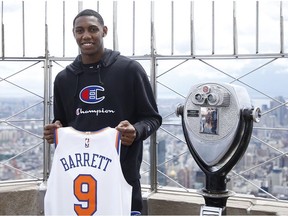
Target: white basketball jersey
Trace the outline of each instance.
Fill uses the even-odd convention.
[[[125,181],[120,164],[120,138],[119,133],[116,129],[108,127],[95,132],[80,132],[71,127],[64,127],[55,130],[56,145],[51,172],[47,182],[47,190],[45,196],[44,205],[45,215],[130,215],[131,207],[132,187]]]

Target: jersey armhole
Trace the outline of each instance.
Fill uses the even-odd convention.
[[[58,143],[58,129],[57,127],[54,131],[54,139],[55,149],[57,147]]]
[[[115,147],[118,154],[119,155],[120,155],[121,145],[121,141],[120,136],[121,138],[121,134],[118,130],[116,133]]]

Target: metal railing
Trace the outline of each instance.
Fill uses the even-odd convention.
[[[142,167],[142,182],[151,186],[151,191],[157,191],[158,187],[170,185],[189,191],[189,188],[199,188],[203,183],[203,178],[189,152],[181,131],[181,121],[175,116],[176,104],[183,101],[191,85],[212,79],[242,85],[247,88],[253,99],[259,98],[271,104],[263,113],[261,124],[255,125],[253,135],[247,153],[229,175],[231,179],[231,188],[244,193],[252,193],[278,200],[283,198],[276,193],[288,183],[283,176],[287,171],[285,167],[288,163],[287,156],[287,147],[288,127],[278,118],[287,118],[287,88],[280,82],[286,73],[285,66],[287,60],[286,29],[288,4],[284,2],[243,2],[238,1],[221,3],[217,2],[177,2],[146,2],[74,1],[17,2],[1,1],[1,27],[0,96],[0,179],[5,182],[20,179],[47,180],[52,149],[42,138],[43,128],[52,118],[53,80],[56,74],[79,54],[71,33],[73,17],[83,8],[93,8],[101,13],[109,29],[105,42],[107,47],[120,51],[127,56],[140,62],[148,73],[163,120],[163,124],[156,134],[144,143],[144,159]],[[272,16],[273,23],[270,27],[275,31],[263,32],[263,21]],[[15,23],[23,29],[20,33],[14,34]],[[252,9],[243,14],[243,4]],[[269,181],[280,184],[272,190]],[[270,15],[265,10],[268,6],[274,13]],[[276,97],[279,92],[283,94],[284,100]],[[271,76],[278,84],[264,78]],[[274,180],[282,175],[281,183]],[[281,173],[272,170],[276,168],[282,169]],[[11,22],[11,16],[20,18]],[[268,39],[263,39],[266,34],[271,35]],[[248,20],[241,22],[243,15]],[[31,163],[39,166],[31,168]],[[240,191],[245,186],[248,191]],[[273,34],[275,40],[269,41]],[[10,99],[18,95],[14,101]],[[263,171],[267,178],[263,178]]]

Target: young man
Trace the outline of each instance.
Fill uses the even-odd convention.
[[[132,197],[132,211],[142,211],[142,201],[140,179],[140,168],[142,160],[143,141],[158,129],[162,123],[148,78],[142,66],[137,62],[121,55],[119,52],[104,48],[103,38],[107,35],[108,29],[105,25],[101,15],[93,10],[87,9],[79,13],[75,18],[73,22],[73,34],[80,49],[81,53],[75,60],[56,76],[54,83],[54,117],[53,124],[46,125],[44,129],[44,137],[48,143],[54,143],[54,128],[70,126],[81,131],[95,131],[107,127],[114,127],[121,132],[121,141],[122,145],[121,149],[120,160],[123,173],[126,180],[133,188]]]

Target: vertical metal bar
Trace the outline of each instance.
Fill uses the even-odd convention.
[[[44,64],[44,114],[43,129],[45,125],[49,123],[49,105],[48,84],[48,73],[47,66],[47,62],[45,59]],[[49,155],[50,157],[49,150],[49,145],[47,141],[43,138],[43,178],[44,181],[47,181],[49,174]]]
[[[50,122],[50,117],[52,105],[51,98],[51,91],[52,87],[51,83],[51,71],[50,62],[48,58],[47,57],[44,61],[44,116],[43,127]],[[47,181],[50,172],[51,164],[50,150],[51,150],[50,144],[43,138],[44,147],[43,154],[43,181]]]
[[[117,27],[117,1],[113,1],[113,48],[114,50],[118,50],[118,42]]]
[[[49,77],[48,70],[49,66],[48,62],[49,58],[48,45],[48,34],[47,15],[47,2],[45,2],[45,52],[44,71],[44,116],[43,127],[47,124],[48,124],[50,119],[49,118],[49,93],[48,95],[49,83],[50,85],[48,77]],[[44,138],[43,139],[44,146],[43,155],[43,181],[47,181],[49,175],[51,162],[50,153],[50,146]]]
[[[284,30],[283,21],[282,6],[282,1],[280,1],[280,53],[282,54],[284,51]]]
[[[48,43],[48,31],[47,16],[47,1],[45,1],[45,58],[48,58],[49,54]]]
[[[82,11],[83,9],[83,2],[82,1],[78,1],[78,12]]]
[[[256,54],[258,54],[259,50],[259,1],[256,1]]]
[[[132,36],[132,55],[135,55],[135,26],[136,22],[135,17],[135,1],[133,1],[133,21],[132,26],[133,24],[132,29],[133,27],[132,32],[133,35]]]
[[[152,88],[155,97],[156,99],[156,65],[155,46],[155,38],[154,19],[154,3],[155,2],[151,1],[151,42],[150,47],[152,48],[150,49],[151,55],[151,63],[150,80]],[[157,192],[157,152],[156,137],[156,133],[155,133],[150,136],[150,181],[151,191]]]
[[[190,49],[191,55],[194,55],[194,1],[191,1],[190,4]]]
[[[5,36],[4,31],[5,33],[4,25],[3,10],[4,10],[3,7],[4,9],[3,0],[1,3],[1,23],[2,29],[1,27],[2,32],[1,30],[2,42],[2,60],[4,60],[5,56],[5,43],[4,34]]]
[[[237,55],[238,53],[238,42],[237,27],[236,11],[236,3],[237,2],[233,1],[233,51],[234,55]]]
[[[155,92],[155,82],[156,84],[155,77],[156,79],[155,72],[156,66],[155,62],[156,58],[155,54],[156,52],[156,46],[155,42],[156,42],[155,34],[154,17],[154,3],[155,2],[151,1],[151,33],[150,37],[151,39],[150,44],[151,60],[151,75],[150,79],[152,87],[153,92]]]
[[[171,55],[175,54],[174,53],[174,1],[171,1]]]
[[[83,9],[83,2],[82,1],[78,1],[78,12],[82,11]],[[80,55],[81,51],[80,48],[78,46],[78,52]]]
[[[62,19],[63,25],[62,24],[63,31],[62,35],[63,33],[63,39],[62,44],[63,42],[62,53],[63,57],[65,57],[65,30],[66,32],[65,28],[66,24],[65,26],[65,16],[66,18],[65,9],[66,9],[65,6],[65,1],[63,1],[63,15]]]
[[[213,0],[212,2],[212,55],[216,54],[215,53],[215,4]]]
[[[22,41],[23,45],[22,47],[23,57],[25,57],[25,8],[24,1],[22,1]]]

